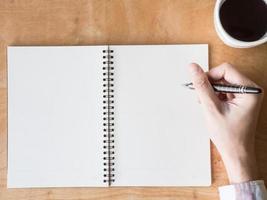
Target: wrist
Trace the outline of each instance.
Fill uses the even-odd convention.
[[[244,182],[258,179],[258,173],[255,155],[255,153],[253,152],[239,151],[241,152],[236,151],[238,152],[233,152],[231,155],[223,157],[224,164],[228,175],[229,181],[231,184]]]

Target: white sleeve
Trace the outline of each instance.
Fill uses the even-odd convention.
[[[258,180],[256,181],[252,181],[246,182],[230,185],[219,187],[219,190],[220,200],[267,200],[267,194],[265,186],[263,180]]]

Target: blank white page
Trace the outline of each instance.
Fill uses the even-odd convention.
[[[102,51],[105,47],[103,46],[95,46],[87,47],[84,46],[80,47],[8,47],[8,182],[7,184],[9,188],[37,187],[51,187],[106,186],[103,182],[102,137]]]
[[[187,65],[192,62],[198,62],[206,71],[208,68],[208,45],[149,45],[147,46],[110,46],[114,51],[115,83],[115,181],[114,186],[208,186],[211,182],[210,157],[210,145],[201,110],[201,106],[198,104],[195,92],[181,86],[182,83],[191,82],[187,71]]]

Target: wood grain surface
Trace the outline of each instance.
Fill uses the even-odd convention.
[[[228,47],[221,42],[215,32],[213,24],[213,12],[215,0],[0,0],[0,200],[86,200],[90,199],[101,200],[111,199],[118,200],[126,199],[131,200],[151,199],[156,200],[172,200],[176,199],[185,200],[199,199],[204,200],[218,199],[217,186],[227,184],[227,178],[222,161],[215,147],[212,144],[212,169],[213,183],[211,187],[199,187],[191,188],[187,187],[157,188],[150,187],[144,188],[140,187],[122,188],[81,188],[37,189],[6,189],[7,169],[7,67],[6,50],[8,45],[82,45],[105,44],[176,44],[209,43],[210,68],[226,61],[235,65],[238,69],[257,83],[267,89],[267,44],[258,47],[249,49],[236,49]],[[256,138],[256,146],[257,158],[262,178],[267,182],[267,102],[264,101]]]

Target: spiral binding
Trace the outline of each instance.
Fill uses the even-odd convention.
[[[114,167],[115,163],[114,162],[115,158],[114,145],[114,71],[113,52],[115,52],[108,47],[108,49],[103,51],[103,106],[103,127],[104,137],[103,141],[104,145],[103,148],[104,180],[103,178],[104,183],[108,183],[109,187],[115,180]]]

